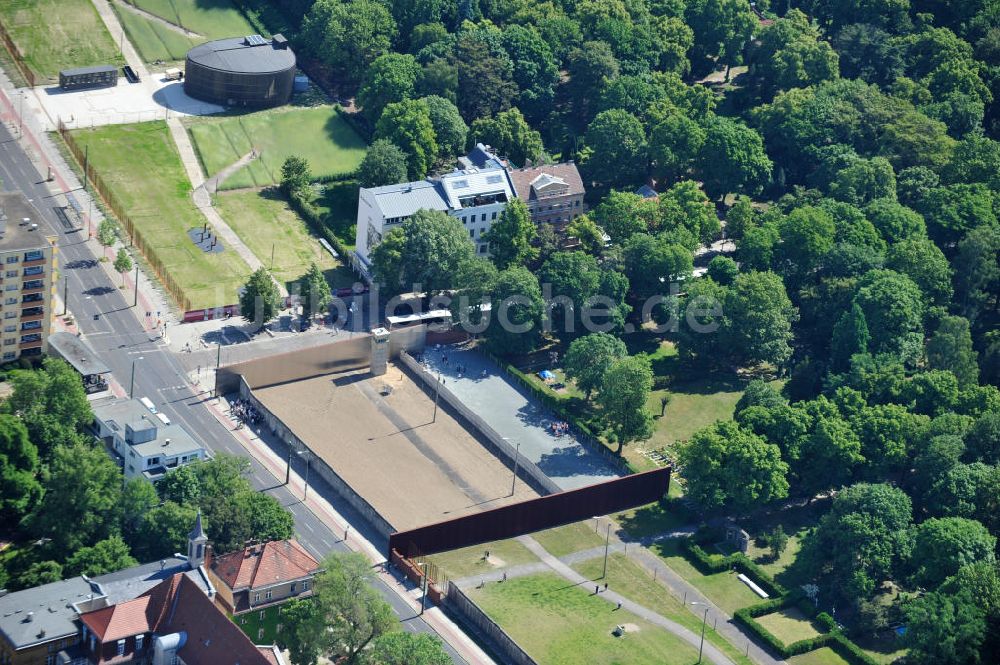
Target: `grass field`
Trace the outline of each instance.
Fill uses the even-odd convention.
[[[614,554],[609,557],[607,575],[603,580],[609,582],[609,587],[632,601],[642,605],[680,624],[696,633],[700,633],[702,621],[699,617],[685,609],[681,601],[674,597],[664,586],[653,580],[645,570],[621,554]],[[736,663],[750,665],[751,661],[709,626],[706,632],[706,641],[711,642],[723,651]],[[601,575],[603,568],[603,558],[595,558],[572,566],[574,570],[590,579],[597,580]]]
[[[432,555],[426,557],[451,579],[457,579],[490,572],[502,568],[538,561],[533,553],[515,539],[491,542]],[[490,552],[490,561],[484,558],[486,550]]]
[[[190,300],[193,309],[236,303],[238,289],[245,281],[251,270],[231,248],[217,254],[207,254],[195,246],[187,236],[187,230],[204,225],[205,219],[194,205],[190,195],[191,187],[165,122],[157,121],[131,125],[119,125],[73,131],[73,136],[81,146],[89,146],[89,159],[126,208],[145,239]]]
[[[604,535],[608,524],[607,520],[602,520],[599,526],[599,531],[595,531],[593,519],[539,532],[532,534],[533,538],[551,554],[557,557],[561,557],[576,552],[604,545],[605,541]]]
[[[315,204],[323,216],[325,223],[348,249],[354,249],[356,242],[356,225],[359,184],[354,180],[327,183],[323,188]]]
[[[303,276],[313,261],[321,269],[332,287],[349,287],[355,280],[353,273],[330,255],[310,233],[306,224],[289,206],[286,201],[271,190],[257,191],[223,192],[216,196],[215,203],[222,216],[257,257],[269,267],[273,249],[274,262],[272,272],[278,280],[288,285]]]
[[[850,662],[840,656],[829,647],[824,647],[813,651],[790,658],[787,662],[791,665],[850,665]]]
[[[343,119],[333,106],[308,108],[287,108],[219,119],[197,121],[190,124],[189,131],[206,173],[211,177],[255,148],[261,156],[233,174],[222,186],[226,189],[272,185],[279,181],[281,166],[286,158],[293,155],[307,159],[314,177],[321,178],[354,172],[365,155],[365,143]]]
[[[798,609],[794,607],[790,607],[760,617],[756,617],[756,621],[787,645],[805,639],[818,637],[823,631],[818,630],[816,625]]]
[[[59,69],[105,64],[119,65],[124,62],[118,53],[118,49],[90,0],[2,0],[0,4],[0,20],[10,33],[31,69],[40,76],[57,80]]]
[[[560,665],[600,663],[604,665],[691,665],[697,661],[697,650],[670,633],[610,604],[554,574],[544,574],[514,579],[501,584],[489,584],[482,588],[468,591],[468,595],[536,660],[543,665]],[[632,624],[637,630],[627,633],[622,637],[614,637],[611,632],[618,624]]]
[[[144,61],[150,63],[157,61],[180,61],[184,59],[188,50],[204,40],[194,39],[187,36],[121,7],[116,2],[112,6],[124,28],[130,41]]]
[[[257,32],[229,0],[130,0],[133,4],[139,8],[204,37],[201,41],[253,34]]]
[[[657,542],[650,549],[661,557],[671,569],[696,587],[721,609],[730,614],[741,608],[762,602],[761,598],[737,578],[736,574],[726,571],[709,575],[703,575],[682,555],[680,544],[676,538]]]

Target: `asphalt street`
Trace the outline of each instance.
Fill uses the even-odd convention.
[[[119,384],[128,389],[134,365],[135,397],[147,396],[172,420],[181,424],[210,450],[248,457],[246,452],[229,431],[207,408],[208,394],[197,394],[187,383],[183,366],[155,335],[145,332],[131,305],[132,292],[123,292],[108,277],[87,244],[85,231],[66,232],[52,209],[60,204],[6,125],[0,124],[0,187],[7,191],[21,191],[33,202],[54,230],[59,233],[60,273],[68,279],[68,305],[85,337],[109,367]],[[315,555],[322,557],[331,552],[344,552],[349,550],[341,541],[342,534],[335,534],[294,496],[286,487],[251,457],[251,480],[256,488],[273,496],[294,515],[296,526],[296,538]],[[406,630],[431,633],[435,632],[399,595],[379,578],[372,584],[390,604]],[[356,528],[367,536],[363,521],[326,488],[310,486],[310,491],[319,491]],[[466,662],[445,642],[445,647],[455,663]],[[296,458],[294,465],[298,473],[304,473],[304,460]]]

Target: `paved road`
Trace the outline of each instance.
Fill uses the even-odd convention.
[[[52,210],[57,201],[7,127],[0,124],[0,187],[7,191],[21,191],[34,202],[53,229],[60,229],[60,258],[62,273],[68,277],[69,306],[86,338],[109,367],[120,384],[128,388],[134,362],[136,396],[147,396],[174,421],[182,424],[211,451],[246,456],[246,452],[223,425],[202,405],[208,395],[197,395],[187,384],[182,367],[161,341],[143,330],[123,292],[119,290],[96,261],[83,233],[64,233]],[[334,551],[343,552],[349,550],[334,533],[256,461],[251,459],[252,467],[251,481],[256,488],[270,494],[290,510],[296,520],[296,536],[314,555],[323,556]],[[415,632],[435,632],[423,619],[416,617],[410,605],[381,580],[376,580],[374,586],[390,604],[406,629]],[[364,534],[363,520],[321,487],[315,487],[343,515]],[[446,642],[445,647],[456,663],[465,662]],[[296,459],[294,468],[301,474],[303,461]]]

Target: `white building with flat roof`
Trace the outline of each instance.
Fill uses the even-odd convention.
[[[401,224],[420,209],[444,211],[462,222],[476,248],[477,255],[487,256],[489,252],[488,244],[483,237],[509,201],[516,196],[504,162],[489,151],[488,147],[479,143],[470,155],[459,159],[460,168],[450,173],[420,181],[380,187],[360,189],[356,230],[356,255],[358,266],[366,276],[370,275],[370,253],[390,230]]]

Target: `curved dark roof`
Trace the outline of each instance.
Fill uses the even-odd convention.
[[[264,41],[260,44],[247,44],[256,41],[245,37],[238,37],[210,41],[195,47],[188,52],[187,59],[191,62],[204,67],[220,71],[239,73],[269,73],[285,71],[296,66],[296,58],[291,49],[287,47],[287,42],[283,43],[284,48],[277,46],[271,41]]]

